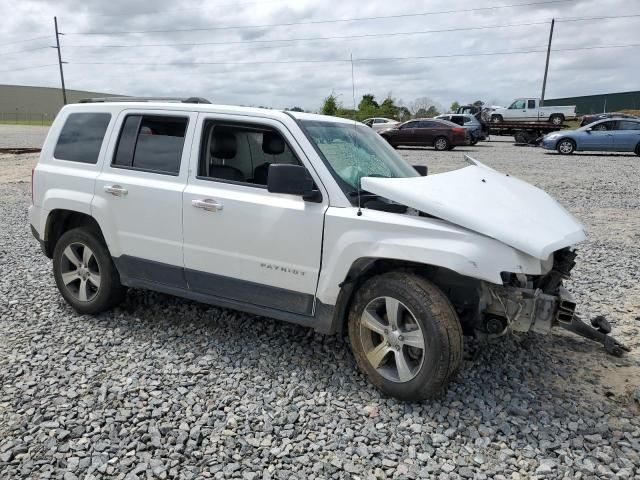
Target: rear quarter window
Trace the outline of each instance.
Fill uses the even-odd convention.
[[[107,113],[72,113],[67,118],[59,136],[54,152],[54,157],[57,159],[90,164],[96,164],[108,125],[111,119],[111,114]]]

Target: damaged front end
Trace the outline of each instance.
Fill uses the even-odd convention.
[[[584,337],[602,344],[608,353],[619,356],[629,349],[609,335],[610,328],[604,317],[596,317],[591,326],[587,324],[575,313],[576,303],[572,295],[562,286],[562,281],[569,278],[571,269],[575,266],[576,252],[567,248],[555,252],[553,256],[553,266],[547,274],[538,277],[521,274],[504,274],[504,286],[499,286],[482,282],[481,308],[483,312],[482,321],[476,331],[478,335],[486,337],[500,336],[510,330],[516,332],[527,332],[531,331],[545,335],[554,327],[560,327]]]

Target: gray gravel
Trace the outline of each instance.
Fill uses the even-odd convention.
[[[320,336],[304,328],[143,291],[131,291],[123,307],[96,317],[77,315],[62,300],[54,286],[50,264],[28,232],[26,209],[29,203],[28,183],[0,183],[0,478],[140,478],[241,478],[246,479],[367,478],[515,479],[536,478],[637,478],[640,474],[640,419],[638,415],[640,377],[639,188],[640,159],[634,156],[577,155],[568,159],[534,149],[492,143],[443,153],[420,149],[400,151],[414,163],[427,163],[434,172],[453,168],[464,150],[496,168],[514,174],[550,191],[588,226],[590,239],[580,247],[579,262],[570,285],[586,317],[602,312],[612,321],[616,335],[635,350],[622,360],[607,356],[599,346],[558,331],[547,337],[524,335],[482,346],[466,338],[467,359],[458,378],[441,400],[407,405],[380,396],[355,369],[355,363],[343,338]]]

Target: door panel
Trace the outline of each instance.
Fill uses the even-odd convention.
[[[579,136],[578,149],[596,151],[609,150],[613,148],[613,133],[612,131],[615,125],[614,122],[604,122],[601,124],[596,125],[589,131],[585,131]],[[599,128],[604,128],[604,130],[599,130]]]
[[[136,110],[124,110],[117,120],[115,133],[109,146],[103,168],[96,181],[92,210],[105,232],[112,233],[107,240],[112,256],[130,260],[135,264],[136,260],[145,260],[160,265],[183,268],[182,237],[182,193],[185,187],[188,174],[190,150],[197,114],[178,111],[174,112]],[[180,161],[177,174],[168,174],[134,169],[133,165],[126,167],[117,167],[112,164],[116,151],[120,131],[125,119],[135,115],[180,118],[188,120],[182,146],[172,137],[173,151],[179,153]],[[126,271],[152,281],[163,280],[173,284],[178,283],[174,274],[163,279],[162,275],[151,278],[155,269],[128,268]],[[168,160],[166,148],[159,158]],[[150,145],[149,139],[145,139],[147,147],[140,147],[141,152]],[[161,140],[156,132],[156,140]],[[138,124],[138,133],[142,127]]]
[[[320,269],[324,216],[328,203],[327,194],[290,133],[280,123],[260,118],[260,125],[275,129],[284,137],[291,150],[308,169],[323,194],[323,203],[307,202],[298,196],[272,193],[258,186],[209,178],[197,178],[200,140],[195,142],[192,148],[191,171],[188,184],[183,194],[184,258],[186,278],[190,289],[202,293],[296,313],[311,314]],[[203,130],[206,120],[224,120],[230,117],[237,122],[239,117],[201,115],[197,128],[198,136]],[[217,207],[197,208],[201,201],[216,203]]]
[[[624,120],[618,122],[616,130],[612,131],[613,137],[613,148],[617,151],[633,152],[638,144],[640,144],[640,122],[635,122]]]

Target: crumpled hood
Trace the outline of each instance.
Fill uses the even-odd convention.
[[[458,170],[423,177],[391,178],[366,177],[362,179],[362,188],[367,191],[493,238],[544,261],[554,251],[577,243],[586,239],[583,225],[545,192],[521,180],[499,172],[469,157],[464,157],[472,165]]]

